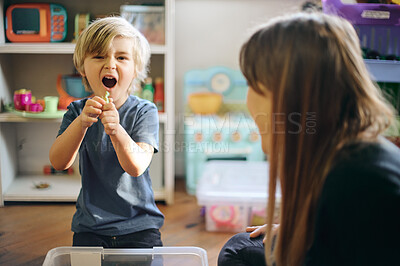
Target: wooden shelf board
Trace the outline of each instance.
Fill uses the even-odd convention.
[[[6,43],[0,44],[0,54],[73,54],[75,47],[75,43],[60,42],[62,43]],[[165,45],[150,45],[152,54],[165,54],[167,50]]]

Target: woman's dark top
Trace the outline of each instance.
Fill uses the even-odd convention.
[[[305,265],[400,265],[400,149],[382,137],[377,143],[367,143],[363,142],[350,144],[343,148],[336,158],[335,162],[325,181],[318,205],[313,243],[306,256]]]

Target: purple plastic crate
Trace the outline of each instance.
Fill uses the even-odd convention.
[[[400,5],[390,4],[364,4],[360,3],[356,4],[345,4],[340,0],[322,0],[323,9],[325,13],[337,14],[349,20],[356,25],[379,25],[396,26],[400,26]]]
[[[361,46],[378,52],[384,55],[395,55],[400,56],[400,5],[386,4],[343,4],[341,0],[322,0],[323,9],[325,13],[334,14],[345,18],[353,24],[359,35]]]

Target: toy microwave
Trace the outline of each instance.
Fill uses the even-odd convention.
[[[67,14],[65,8],[62,6],[57,4],[41,3],[25,3],[23,4],[13,4],[8,7],[6,13],[6,35],[9,41],[14,42],[60,42],[65,39],[67,31]]]

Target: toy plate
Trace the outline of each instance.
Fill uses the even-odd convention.
[[[53,119],[58,118],[62,118],[66,111],[67,110],[59,110],[56,112],[36,112],[38,113],[24,111],[20,111],[13,109],[15,108],[9,105],[5,105],[5,110],[9,112],[23,117],[32,118]]]

